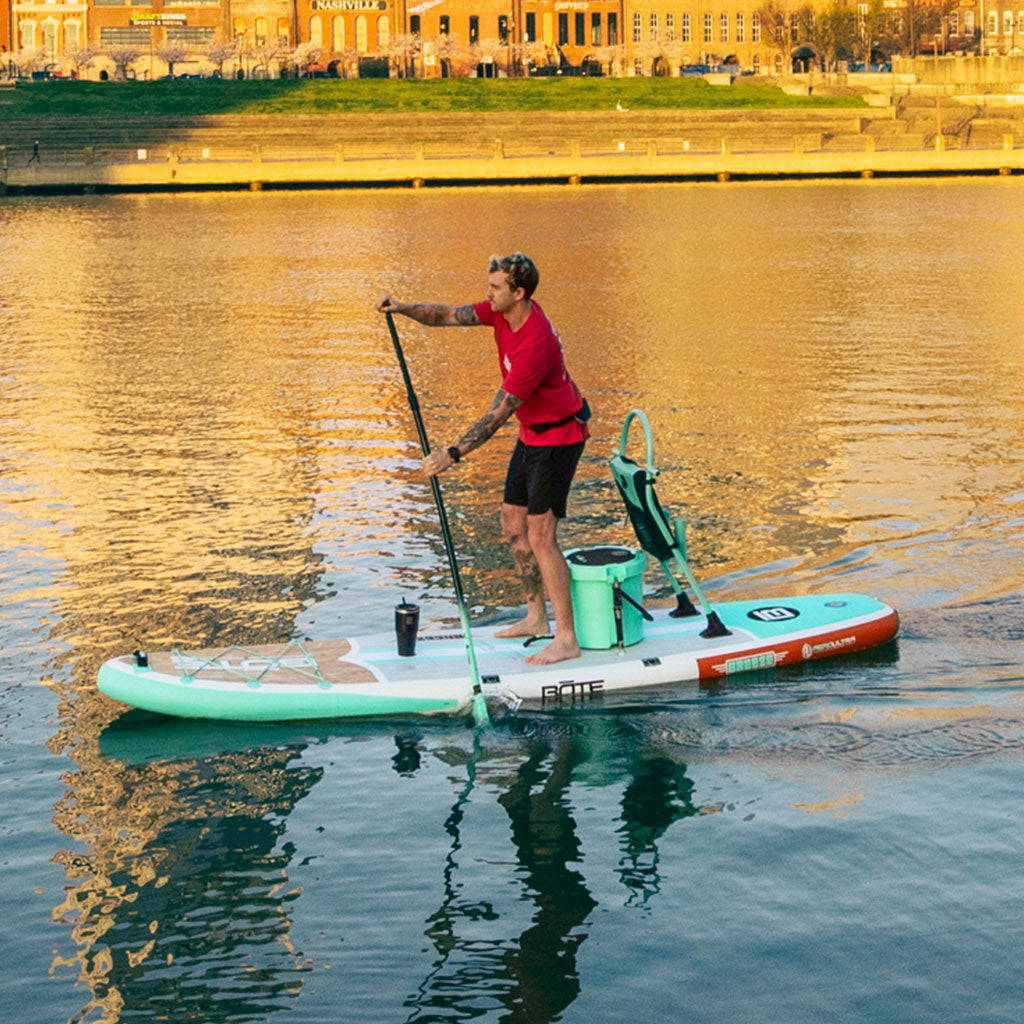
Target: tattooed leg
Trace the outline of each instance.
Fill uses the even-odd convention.
[[[529,543],[527,527],[527,513],[525,508],[503,504],[501,517],[502,531],[511,548],[516,567],[522,581],[527,608],[525,617],[495,634],[499,637],[526,637],[548,635],[549,624],[540,567]]]

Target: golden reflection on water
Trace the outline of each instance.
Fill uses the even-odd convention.
[[[654,424],[662,501],[687,515],[695,566],[749,593],[807,587],[869,590],[900,606],[999,599],[1020,586],[1008,550],[1019,548],[1024,408],[1024,313],[1016,296],[1024,268],[1024,183],[1004,182],[651,187],[107,198],[7,202],[0,208],[5,401],[0,417],[0,541],[9,558],[0,623],[8,651],[43,646],[59,722],[49,747],[75,761],[53,821],[88,853],[58,853],[71,885],[53,917],[69,924],[79,954],[53,964],[81,975],[94,999],[82,1012],[113,1020],[172,961],[187,956],[192,933],[182,918],[169,938],[166,898],[178,867],[191,876],[215,871],[221,857],[263,878],[261,900],[282,905],[262,920],[290,971],[286,901],[287,857],[273,853],[277,824],[316,780],[282,751],[132,769],[100,752],[97,737],[117,711],[94,693],[95,671],[103,658],[143,645],[270,642],[308,633],[325,637],[385,626],[397,597],[411,595],[436,615],[450,614],[449,585],[429,491],[419,476],[415,432],[383,322],[370,306],[379,292],[455,303],[481,297],[489,253],[527,250],[542,269],[539,298],[561,333],[570,367],[596,412],[563,536],[566,545],[630,540],[605,464],[629,409],[641,406]],[[499,379],[488,331],[434,330],[398,321],[432,442],[447,445],[489,404]],[[443,479],[470,601],[477,615],[519,603],[495,519],[510,430]],[[230,956],[231,936],[215,930],[205,956]],[[173,894],[184,907],[202,902],[184,881]],[[221,908],[230,913],[234,891],[225,879]]]
[[[55,809],[54,824],[89,853],[60,850],[53,859],[66,871],[65,899],[53,911],[53,920],[70,926],[70,938],[80,948],[74,957],[55,956],[49,973],[83,980],[93,996],[74,1019],[114,1023],[126,1013],[167,1008],[154,1019],[190,1019],[232,987],[232,1013],[266,1013],[295,999],[309,965],[292,947],[289,905],[300,893],[288,884],[289,844],[278,844],[289,813],[321,776],[322,770],[293,765],[297,750],[259,748],[242,753],[135,765],[100,756],[93,742],[79,754],[80,767],[64,777],[68,793]]]

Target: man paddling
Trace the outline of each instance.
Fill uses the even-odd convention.
[[[540,277],[533,262],[521,253],[490,259],[486,301],[456,307],[430,303],[405,303],[384,295],[374,305],[379,312],[401,314],[428,326],[493,326],[502,381],[491,408],[450,447],[434,451],[422,463],[428,477],[445,471],[488,440],[514,413],[519,421],[519,437],[509,463],[501,512],[501,531],[509,543],[525,589],[527,609],[526,617],[496,634],[507,637],[547,636],[550,630],[544,591],[550,599],[556,624],[552,641],[525,660],[532,664],[549,664],[577,657],[581,653],[574,629],[569,569],[556,540],[557,522],[565,516],[569,489],[587,436],[585,403],[565,367],[559,337],[533,296]]]

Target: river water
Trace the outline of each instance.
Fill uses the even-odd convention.
[[[102,1022],[625,1021],[997,1021],[1020,1020],[1024,831],[1019,791],[1024,740],[1024,387],[1024,180],[993,179],[8,199],[0,203],[0,539],[0,869],[5,1021]],[[654,425],[662,502],[688,517],[691,558],[712,599],[857,589],[901,610],[899,641],[862,656],[550,711],[497,711],[487,732],[452,719],[254,727],[141,718],[97,694],[94,675],[103,658],[134,649],[338,637],[387,627],[398,599],[418,600],[428,621],[454,620],[441,539],[387,330],[370,306],[379,292],[457,303],[482,298],[487,255],[522,248],[543,273],[538,297],[561,332],[569,364],[596,412],[562,537],[565,545],[630,541],[606,465],[626,412],[643,407]],[[497,490],[512,435],[507,431],[442,479],[473,617],[486,620],[519,603],[496,523]],[[498,375],[488,331],[431,330],[398,320],[431,438],[447,445],[491,402]],[[652,572],[647,593],[668,596]]]

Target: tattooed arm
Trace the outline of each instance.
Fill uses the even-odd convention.
[[[460,458],[489,440],[521,404],[522,400],[499,389],[490,409],[465,432],[453,448],[457,450]],[[427,476],[435,475],[450,467],[456,462],[449,450],[437,450],[423,461],[423,469]]]
[[[472,326],[481,324],[471,304],[462,305],[455,307],[441,304],[425,303],[403,303],[385,294],[376,301],[375,308],[380,312],[389,312],[401,314],[428,326]]]

